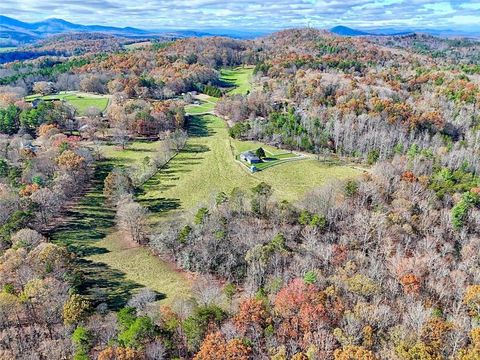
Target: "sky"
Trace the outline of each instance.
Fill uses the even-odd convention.
[[[275,30],[285,28],[310,26],[320,28],[330,28],[337,25],[343,25],[361,29],[384,28],[409,29],[450,29],[466,31],[480,30],[480,0],[380,0],[376,1],[356,0],[246,0],[242,1],[192,0],[170,1],[166,0],[0,0],[0,14],[24,21],[32,22],[54,17],[81,24],[93,24],[117,26],[130,26],[146,29],[207,29],[212,28],[244,30]]]

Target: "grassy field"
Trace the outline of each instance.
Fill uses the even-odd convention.
[[[115,212],[105,204],[103,194],[103,180],[108,173],[114,167],[131,165],[149,155],[159,143],[152,142],[135,142],[126,150],[116,150],[114,146],[103,146],[102,151],[107,158],[96,166],[95,179],[92,187],[77,205],[67,213],[65,221],[53,231],[50,237],[52,241],[66,245],[73,252],[77,255],[78,263],[84,278],[81,290],[83,294],[105,294],[105,301],[113,308],[118,308],[124,305],[133,292],[142,287],[147,287],[157,292],[159,300],[163,299],[163,303],[170,303],[179,297],[190,297],[190,285],[185,276],[149,252],[146,248],[134,246],[128,241],[124,241],[115,228]]]
[[[216,105],[213,103],[208,102],[200,101],[200,104],[191,104],[186,106],[185,109],[186,113],[190,115],[196,115],[213,111],[214,106]]]
[[[152,46],[152,42],[150,41],[141,41],[143,42],[138,42],[130,44],[127,44],[123,46],[126,50],[134,50]]]
[[[103,112],[107,107],[110,99],[106,96],[94,94],[71,91],[66,92],[61,92],[57,94],[43,96],[38,94],[36,95],[27,96],[25,99],[27,101],[32,101],[39,98],[46,100],[63,100],[67,102],[73,106],[77,111],[79,115],[83,115],[87,109],[91,107],[95,107]]]
[[[271,168],[267,171],[251,174],[246,167],[233,159],[240,149],[253,149],[259,144],[254,142],[239,142],[230,140],[225,122],[221,119],[212,115],[192,116],[188,126],[189,138],[186,148],[182,151],[160,172],[145,184],[146,193],[138,198],[146,205],[152,203],[163,212],[167,211],[172,214],[191,216],[194,210],[200,205],[209,203],[219,191],[230,192],[233,188],[238,187],[248,191],[263,180],[273,186],[274,196],[278,199],[285,199],[293,202],[299,200],[311,189],[327,181],[335,179],[345,179],[357,175],[359,171],[346,166],[329,166],[312,159],[284,163]],[[273,148],[264,146],[273,152],[279,152]]]
[[[239,67],[232,69],[221,69],[221,80],[228,84],[230,86],[235,87],[228,93],[232,95],[237,94],[246,94],[251,88],[250,80],[253,73],[253,67],[249,66],[244,67]]]

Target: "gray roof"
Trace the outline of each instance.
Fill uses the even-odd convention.
[[[257,160],[257,161],[261,159],[257,156],[257,155],[250,151],[248,151],[241,154],[247,159],[252,160]]]

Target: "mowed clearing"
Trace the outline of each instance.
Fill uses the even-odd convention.
[[[103,194],[103,182],[107,174],[115,167],[121,167],[130,166],[142,161],[144,157],[150,155],[158,144],[157,142],[136,142],[131,144],[127,150],[118,150],[113,146],[103,146],[101,150],[107,159],[97,164],[93,185],[77,205],[73,207],[66,215],[65,221],[53,231],[50,237],[52,241],[66,245],[69,249],[77,255],[78,263],[84,279],[81,290],[83,294],[99,296],[113,308],[118,308],[124,305],[131,295],[140,288],[147,287],[155,291],[158,295],[158,299],[165,303],[171,303],[178,298],[190,298],[190,283],[182,273],[150,252],[147,248],[142,247],[125,240],[115,227],[115,211],[106,204]]]
[[[269,184],[273,187],[275,197],[279,200],[286,200],[294,202],[303,198],[309,190],[330,180],[345,179],[358,175],[360,171],[347,166],[337,165],[326,165],[312,159],[299,160],[279,164],[264,171],[252,174],[244,165],[235,160],[235,155],[239,152],[236,141],[231,141],[224,120],[212,115],[191,116],[188,128],[189,137],[186,148],[179,153],[170,163],[149,181],[144,186],[146,193],[138,198],[146,205],[151,201],[165,203],[164,209],[180,215],[187,215],[191,216],[197,207],[212,202],[216,194],[222,191],[228,193],[233,189],[237,187],[248,191],[253,187],[263,181]],[[240,142],[242,148],[253,148],[259,143],[251,142]],[[270,147],[265,147],[278,152]]]
[[[250,81],[253,73],[253,66],[246,66],[244,67],[238,67],[231,69],[221,69],[221,79],[226,85],[234,87],[228,93],[232,95],[239,94],[245,94],[251,90],[251,85]]]
[[[105,111],[109,103],[109,97],[105,95],[94,94],[74,91],[68,91],[64,92],[61,92],[57,94],[47,95],[43,96],[38,94],[25,97],[26,101],[30,102],[36,99],[42,99],[48,101],[61,100],[65,101],[73,106],[76,110],[78,115],[83,116],[87,109],[93,107],[97,108],[101,112]]]

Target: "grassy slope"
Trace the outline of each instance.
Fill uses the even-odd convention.
[[[224,121],[213,115],[191,116],[188,130],[190,135],[186,148],[171,161],[168,166],[146,183],[145,187],[146,193],[139,198],[146,204],[152,203],[163,204],[162,209],[188,216],[195,208],[212,200],[218,192],[223,191],[229,193],[235,186],[248,190],[260,182],[265,181],[273,186],[274,194],[277,198],[292,201],[300,199],[312,188],[332,179],[344,179],[357,175],[360,171],[344,166],[331,166],[322,164],[317,161],[310,159],[287,163],[275,166],[265,171],[252,174],[241,164],[234,160],[234,156],[246,150],[254,149],[261,146],[273,153],[286,152],[258,142],[232,140],[228,134],[228,130]],[[237,93],[246,93],[253,68],[237,68],[233,70],[222,70],[223,80],[241,85]],[[213,111],[214,104],[205,102],[201,106],[203,111]],[[187,106],[187,113],[194,115],[198,113],[195,106]],[[214,102],[211,98],[206,100]]]
[[[56,94],[43,96],[39,95],[32,95],[25,98],[28,101],[33,101],[34,99],[41,98],[47,100],[64,100],[71,104],[77,110],[79,115],[83,115],[89,107],[97,107],[101,112],[105,110],[108,104],[108,97],[100,95],[94,94],[75,92],[63,92]]]
[[[221,79],[225,82],[235,87],[229,91],[229,94],[244,94],[251,89],[250,79],[253,71],[253,67],[245,67],[239,67],[232,69],[221,69]]]
[[[344,166],[329,166],[310,159],[281,164],[259,173],[251,174],[245,167],[234,160],[234,154],[239,153],[235,146],[235,142],[230,143],[227,129],[224,121],[212,115],[196,116],[191,120],[190,135],[186,149],[179,154],[169,163],[168,167],[161,171],[148,182],[145,186],[147,193],[139,198],[147,204],[151,201],[168,203],[166,207],[175,212],[192,211],[201,204],[211,201],[218,192],[223,191],[228,193],[235,187],[248,190],[263,180],[273,186],[275,196],[279,199],[294,201],[301,199],[310,189],[332,179],[345,179],[356,175],[360,171]],[[242,142],[242,148],[253,149],[256,144],[252,142]]]
[[[132,247],[131,243],[122,241],[115,228],[115,212],[104,205],[103,190],[103,179],[114,166],[127,166],[134,162],[141,161],[158,144],[154,143],[136,142],[128,150],[122,151],[115,150],[113,146],[107,146],[102,149],[107,158],[97,166],[93,186],[77,206],[71,210],[65,223],[59,227],[51,236],[52,241],[66,245],[78,256],[80,267],[85,277],[82,292],[88,294],[98,292],[107,294],[106,300],[112,307],[117,308],[123,305],[135,289],[147,287],[157,292],[160,299],[164,298],[166,303],[170,303],[177,297],[188,297],[190,293],[190,286],[183,274],[177,272],[143,247]]]

